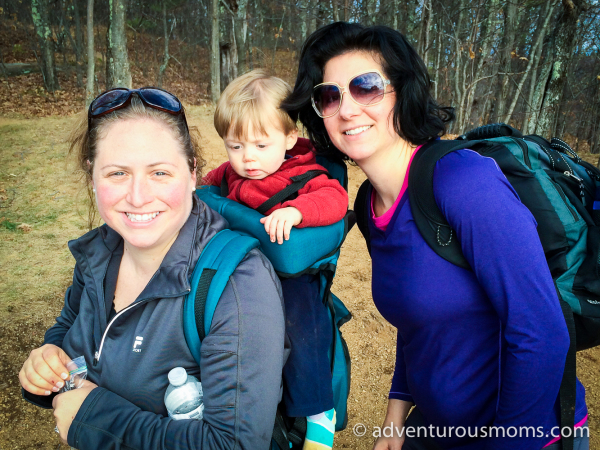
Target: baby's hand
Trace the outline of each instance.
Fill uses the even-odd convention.
[[[283,239],[288,240],[292,226],[300,224],[303,218],[302,214],[296,207],[286,207],[275,211],[268,216],[259,220],[265,227],[266,232],[270,235],[271,243],[276,241],[280,244],[283,244]]]

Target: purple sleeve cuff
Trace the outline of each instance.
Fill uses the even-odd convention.
[[[389,394],[388,398],[391,399],[396,399],[414,403],[412,396],[410,394],[401,392],[391,391]]]

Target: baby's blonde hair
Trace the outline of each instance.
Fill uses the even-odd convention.
[[[280,108],[281,103],[291,92],[291,86],[281,79],[270,75],[263,69],[257,69],[238,77],[227,86],[218,101],[214,117],[214,125],[220,137],[224,140],[231,131],[234,137],[247,139],[249,123],[252,123],[254,130],[266,135],[265,124],[273,124],[287,135],[298,128],[289,115]]]

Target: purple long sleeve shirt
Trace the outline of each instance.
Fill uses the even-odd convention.
[[[412,215],[407,192],[403,194],[386,230],[382,231],[369,220],[373,270],[373,296],[376,307],[387,320],[398,329],[396,365],[389,397],[414,402],[419,408],[428,423],[438,427],[477,427],[492,426],[537,428],[508,440],[500,438],[476,439],[454,436],[437,440],[445,448],[480,449],[539,449],[552,440],[551,429],[558,426],[557,399],[569,343],[569,337],[553,283],[536,230],[536,222],[492,159],[483,157],[468,149],[448,154],[437,163],[434,174],[434,193],[436,201],[459,239],[463,253],[473,270],[465,270],[439,257],[421,237]],[[576,424],[587,414],[582,385],[577,381]]]

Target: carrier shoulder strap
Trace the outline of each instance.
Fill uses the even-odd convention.
[[[196,361],[200,366],[200,353],[202,341],[209,332],[215,310],[222,293],[231,275],[250,250],[259,246],[258,240],[238,233],[229,229],[225,229],[216,234],[206,245],[197,262],[192,275],[190,285],[191,289],[184,302],[183,321],[184,334],[189,348]]]
[[[356,223],[365,240],[369,254],[371,253],[370,240],[370,233],[368,225],[369,206],[368,195],[371,185],[370,181],[366,179],[359,188],[354,204],[354,210],[356,217]]]
[[[332,179],[332,176],[327,171],[321,170],[311,170],[301,174],[290,178],[293,182],[274,195],[255,209],[263,215],[273,207],[289,199],[295,195],[311,180],[321,175],[325,175]]]
[[[334,178],[326,171],[322,170],[311,170],[301,174],[290,178],[292,183],[268,199],[255,209],[255,210],[264,215],[273,207],[292,198],[311,180],[321,175],[325,175],[330,178]],[[227,197],[229,193],[229,190],[225,173],[222,178],[220,188],[222,197]]]

